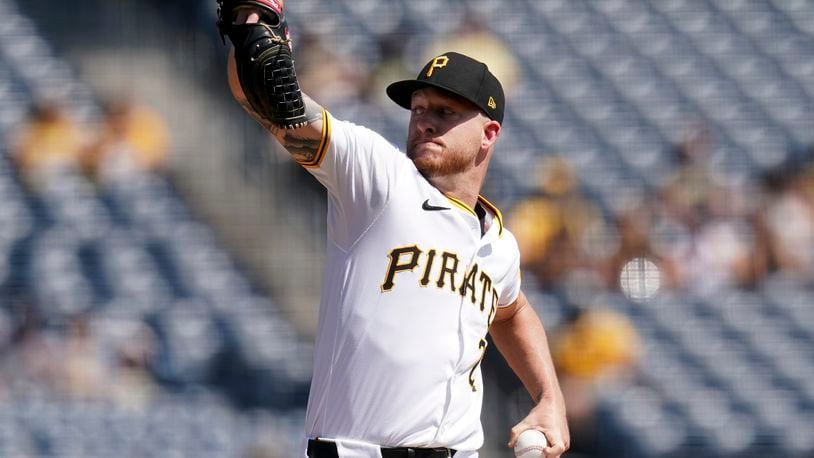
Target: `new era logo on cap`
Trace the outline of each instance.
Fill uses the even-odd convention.
[[[398,104],[406,109],[410,109],[412,95],[415,90],[426,87],[434,87],[446,90],[466,99],[478,106],[489,118],[503,123],[505,98],[503,89],[500,83],[485,64],[462,54],[451,52],[447,52],[431,59],[414,80],[405,80],[393,83],[387,87],[387,95]]]

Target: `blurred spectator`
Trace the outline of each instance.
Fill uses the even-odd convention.
[[[277,431],[270,430],[263,431],[264,437],[257,443],[248,448],[244,454],[244,458],[287,458],[296,455],[288,450],[283,439]]]
[[[310,35],[305,34],[297,43],[297,65],[298,79],[303,90],[329,110],[341,108],[346,105],[348,100],[356,100],[360,98],[368,84],[369,72],[363,59],[351,60],[337,53],[337,48],[334,43],[325,43],[325,37]]]
[[[409,33],[405,30],[401,29],[380,38],[378,43],[381,51],[381,60],[370,70],[369,81],[364,90],[363,97],[368,101],[377,105],[387,107],[392,103],[386,93],[386,87],[392,82],[407,78],[414,77],[413,70],[406,66],[404,58],[407,41],[403,38]]]
[[[56,390],[70,399],[85,400],[96,400],[105,399],[108,379],[105,367],[102,360],[102,349],[99,342],[88,323],[88,317],[80,315],[72,319],[68,325],[68,331],[61,349],[56,370],[56,378],[54,382]]]
[[[572,440],[572,452],[592,452],[591,447],[597,443],[598,428],[596,414],[599,391],[614,383],[628,383],[633,376],[639,359],[640,338],[632,322],[624,315],[607,308],[578,309],[572,321],[561,328],[554,334],[553,345],[553,355],[568,409],[568,417]]]
[[[688,131],[686,137],[675,149],[677,162],[674,175],[659,192],[660,202],[659,226],[654,229],[659,239],[655,249],[665,265],[670,267],[669,277],[674,285],[702,293],[710,292],[723,287],[751,287],[761,278],[765,270],[762,252],[755,243],[757,236],[754,226],[754,204],[747,194],[750,190],[743,184],[713,172],[709,162],[715,147],[714,137],[707,125],[697,124]],[[665,228],[671,235],[664,236]]]
[[[559,369],[567,376],[596,381],[614,379],[619,380],[629,376],[638,359],[639,340],[636,329],[626,316],[607,308],[580,309],[575,312],[575,316],[571,322],[565,325],[555,339],[554,354]]]
[[[114,343],[112,364],[110,378],[107,389],[109,398],[118,406],[129,409],[140,410],[148,406],[159,391],[158,387],[149,369],[156,351],[156,337],[154,332],[142,322],[134,322],[133,327],[126,335],[121,337]]]
[[[773,271],[780,270],[804,280],[810,280],[814,275],[814,205],[812,189],[814,185],[814,167],[809,165],[808,169],[785,167],[767,174],[763,180],[765,200],[759,219],[764,231],[769,267]]]
[[[668,212],[691,228],[696,228],[705,217],[706,208],[711,196],[717,191],[719,184],[709,166],[709,161],[715,147],[715,139],[709,127],[702,123],[696,123],[688,128],[683,138],[673,149],[675,165],[674,171],[660,191],[660,196]]]
[[[687,263],[688,274],[684,280],[695,287],[715,289],[720,286],[749,288],[754,286],[762,277],[764,272],[763,263],[755,244],[756,237],[750,209],[742,205],[744,201],[741,188],[734,186],[726,186],[719,190],[711,199],[708,216],[693,238],[694,246]]]
[[[579,179],[572,167],[564,157],[556,156],[544,156],[539,163],[539,181],[535,194],[517,204],[509,216],[508,225],[516,236],[521,253],[522,266],[535,273],[543,287],[550,287],[563,279],[572,270],[583,265],[586,261],[581,248],[586,229],[602,218],[598,207],[579,192]]]
[[[87,145],[88,136],[83,127],[73,121],[58,104],[52,101],[42,101],[34,104],[26,122],[11,139],[10,151],[12,159],[17,163],[25,181],[33,190],[39,190],[52,174],[78,169],[81,156]]]
[[[98,127],[98,136],[83,157],[83,165],[86,172],[102,183],[143,171],[163,171],[168,151],[169,137],[168,129],[160,114],[128,97],[120,96],[110,100],[105,107],[105,116],[102,125]]]
[[[444,52],[453,51],[465,54],[485,63],[493,74],[500,80],[508,98],[520,79],[520,66],[513,50],[497,35],[491,31],[487,25],[473,15],[467,15],[456,30],[451,30],[428,45],[424,57],[429,59]]]
[[[24,390],[32,388],[41,388],[50,385],[55,376],[53,364],[54,360],[53,354],[57,347],[52,339],[41,330],[41,318],[37,310],[26,301],[22,301],[15,305],[21,313],[20,322],[13,334],[10,347],[4,354],[2,365],[2,371],[12,390]]]
[[[614,222],[618,235],[618,241],[615,251],[606,258],[598,260],[596,265],[603,277],[606,287],[615,290],[619,290],[622,271],[628,263],[636,259],[642,258],[654,263],[659,269],[661,287],[675,287],[679,286],[677,267],[669,256],[663,256],[661,252],[654,248],[654,244],[650,237],[655,236],[658,246],[659,228],[659,215],[656,207],[660,204],[651,200],[646,200],[638,205],[632,206],[617,216]]]

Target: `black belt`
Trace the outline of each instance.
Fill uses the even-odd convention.
[[[383,458],[445,458],[455,456],[456,450],[445,448],[415,448],[407,447],[387,448],[381,447],[381,453]],[[307,456],[311,458],[338,458],[338,451],[335,443],[328,441],[310,439],[308,442]]]

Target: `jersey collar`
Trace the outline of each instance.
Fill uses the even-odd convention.
[[[491,215],[498,225],[498,236],[502,235],[503,229],[503,219],[502,214],[498,208],[484,197],[479,195],[478,198],[478,203]],[[475,210],[464,202],[454,197],[444,194],[448,201],[454,206],[478,218],[478,216]]]

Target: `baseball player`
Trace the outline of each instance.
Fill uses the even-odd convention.
[[[483,391],[480,366],[487,344],[487,332],[534,399],[537,405],[510,433],[509,447],[525,429],[540,429],[550,443],[544,456],[558,457],[570,446],[564,404],[542,325],[520,288],[519,253],[515,239],[503,223],[500,211],[479,194],[504,118],[504,94],[500,84],[483,63],[452,51],[435,57],[425,65],[416,79],[397,82],[386,88],[391,99],[411,111],[405,155],[374,131],[335,118],[299,90],[281,0],[219,0],[219,29],[235,45],[229,60],[229,84],[236,99],[327,189],[329,198],[326,263],[315,350],[315,365],[306,417],[307,457],[476,457],[484,439],[480,419]]]

